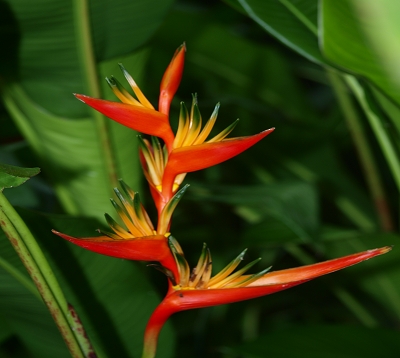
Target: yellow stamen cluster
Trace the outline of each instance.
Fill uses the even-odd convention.
[[[167,237],[171,234],[168,231],[172,215],[176,207],[189,185],[186,185],[171,198],[165,206],[160,215],[157,230],[155,230],[148,215],[140,201],[139,194],[134,192],[130,187],[121,180],[120,179],[121,186],[126,194],[127,198],[123,196],[117,188],[114,189],[115,193],[122,205],[117,204],[112,198],[111,201],[121,219],[125,225],[126,229],[119,224],[106,213],[105,216],[108,224],[115,233],[105,232],[101,232],[104,234],[115,240],[121,240],[138,238],[148,236],[159,235],[163,235]]]
[[[190,268],[184,256],[182,249],[177,241],[171,235],[169,238],[169,244],[178,266],[180,277],[180,281],[174,283],[174,289],[179,290],[209,289],[232,288],[245,287],[256,280],[267,272],[271,267],[268,268],[256,274],[243,276],[243,274],[259,261],[260,258],[253,261],[237,272],[233,272],[243,259],[247,249],[240,253],[237,257],[215,276],[211,278],[212,268],[212,262],[210,252],[206,244],[203,244],[203,249],[196,267],[190,273]]]
[[[120,225],[107,214],[105,216],[108,224],[115,233],[103,232],[103,233],[113,239],[118,240],[123,240],[146,236],[151,236],[157,234],[146,211],[140,201],[139,194],[134,192],[128,185],[121,180],[121,186],[125,194],[125,197],[116,187],[114,190],[116,195],[121,203],[121,205],[117,204],[112,198],[111,201],[121,219],[125,225],[126,229]]]
[[[177,148],[201,144],[205,142],[210,133],[213,128],[217,118],[219,109],[219,102],[208,120],[201,131],[202,119],[198,106],[197,97],[196,93],[193,98],[190,114],[190,116],[183,102],[181,102],[181,106],[178,129],[176,135],[173,145],[173,148]],[[236,121],[219,134],[211,139],[207,141],[207,143],[218,142],[222,140],[233,130],[237,123]]]
[[[168,159],[168,153],[167,149],[165,145],[161,146],[161,145],[157,137],[151,137],[151,144],[150,141],[139,136],[139,143],[141,151],[147,165],[143,168],[144,174],[148,182],[152,184],[159,192],[162,192],[162,181],[164,172]],[[174,180],[174,184],[172,190],[174,193],[182,183],[187,173],[183,173],[177,175]]]
[[[137,99],[132,96],[122,85],[115,77],[111,76],[111,78],[106,78],[107,82],[116,96],[121,100],[121,102],[129,104],[148,108],[154,110],[154,108],[144,95],[130,74],[125,69],[122,64],[118,64],[125,77],[131,87],[137,98]]]
[[[168,153],[165,145],[162,147],[157,137],[151,137],[152,144],[150,141],[139,136],[139,143],[142,154],[145,160],[147,165],[144,169],[144,174],[148,182],[153,184],[153,185],[160,193],[162,190],[162,181],[163,175],[168,159]]]

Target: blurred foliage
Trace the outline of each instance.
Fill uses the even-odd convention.
[[[90,1],[89,16],[80,13],[79,2],[41,0],[33,2],[0,0],[0,41],[4,50],[0,63],[0,81],[4,107],[0,108],[0,163],[42,168],[41,174],[20,187],[3,190],[37,238],[68,298],[80,315],[101,357],[139,357],[145,323],[165,291],[165,277],[145,265],[100,256],[74,247],[49,233],[52,228],[77,236],[92,236],[95,229],[104,226],[103,212],[114,213],[108,201],[115,177],[123,177],[135,190],[139,189],[151,213],[151,202],[138,165],[135,133],[93,113],[70,95],[75,92],[114,99],[103,78],[111,75],[120,76],[117,63],[122,61],[152,103],[157,103],[160,79],[175,49],[185,40],[188,48],[183,79],[171,109],[171,120],[176,128],[180,101],[191,103],[191,93],[197,92],[203,118],[208,118],[217,102],[221,103],[215,134],[240,117],[234,136],[250,135],[274,126],[277,130],[253,148],[226,163],[186,176],[191,187],[174,214],[172,233],[181,243],[191,265],[197,259],[204,241],[210,246],[216,271],[247,247],[246,261],[261,256],[260,269],[273,264],[273,269],[294,267],[398,242],[399,142],[400,124],[398,63],[400,53],[396,35],[400,32],[399,11],[390,8],[390,1],[245,0],[209,1]],[[387,255],[281,293],[256,300],[177,314],[163,330],[158,356],[223,357],[394,357],[399,355],[398,330],[400,319],[400,258],[396,248]],[[24,269],[3,234],[0,239],[0,357],[61,357],[69,355],[43,304],[7,268],[7,264],[26,277]],[[93,45],[85,48],[82,24],[89,18]]]

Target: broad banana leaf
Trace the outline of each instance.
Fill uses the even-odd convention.
[[[173,1],[169,0],[121,0],[114,2],[103,0],[88,1],[42,0],[34,1],[21,0],[0,2],[1,16],[7,25],[0,28],[4,59],[0,59],[0,76],[3,80],[2,96],[6,107],[37,156],[39,161],[33,165],[40,166],[53,183],[59,200],[68,213],[100,217],[111,208],[108,200],[117,181],[121,177],[137,191],[141,180],[136,144],[136,134],[91,110],[75,99],[72,93],[82,93],[96,97],[113,99],[112,91],[106,88],[104,76],[119,75],[118,62],[122,62],[139,84],[143,83],[145,65],[150,51],[143,47],[162,21]],[[14,54],[17,62],[8,59]]]

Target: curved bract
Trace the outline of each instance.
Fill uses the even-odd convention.
[[[179,242],[170,235],[172,215],[189,185],[180,188],[187,173],[205,169],[230,159],[248,149],[273,132],[274,127],[254,135],[232,138],[228,137],[237,124],[237,120],[218,134],[210,136],[216,122],[220,106],[219,102],[204,125],[198,104],[197,95],[193,95],[192,105],[189,112],[181,102],[178,127],[175,134],[171,128],[169,114],[170,106],[182,78],[186,48],[184,43],[176,51],[162,78],[158,106],[158,110],[153,107],[125,68],[119,65],[133,93],[128,92],[113,76],[106,80],[121,103],[92,98],[84,95],[75,95],[78,99],[116,122],[147,135],[152,138],[138,136],[140,161],[157,211],[158,224],[154,227],[138,195],[121,180],[122,192],[114,188],[117,201],[110,199],[120,218],[117,222],[106,213],[106,219],[111,232],[101,232],[101,236],[95,237],[77,238],[55,231],[54,233],[74,244],[94,252],[122,259],[159,262],[157,269],[165,273],[169,281],[169,288],[165,297],[153,313],[146,328],[143,358],[154,358],[159,332],[167,319],[176,312],[192,309],[231,303],[264,296],[284,290],[388,252],[392,248],[386,247],[367,251],[311,265],[273,272],[268,268],[254,274],[246,274],[260,259],[254,260],[242,268],[236,270],[242,261],[246,250],[241,253],[220,272],[212,276],[212,261],[210,251],[205,243],[197,265],[191,270]]]
[[[255,298],[275,293],[298,285],[319,277],[356,264],[374,257],[380,255],[384,254],[391,250],[391,247],[383,247],[311,265],[268,273],[263,275],[251,283],[240,287],[234,287],[208,288],[206,284],[204,288],[197,289],[192,287],[171,286],[165,298],[156,309],[150,319],[146,328],[145,337],[145,351],[148,356],[154,356],[156,344],[160,330],[168,318],[173,314],[182,311],[192,309],[232,303]],[[249,277],[243,275],[235,279],[242,281]],[[205,265],[210,265],[201,257],[199,261],[203,261]],[[178,266],[184,265],[181,260],[176,260],[179,261]],[[234,264],[235,260],[228,266]],[[178,253],[181,252],[177,247]]]
[[[76,238],[53,230],[52,232],[57,235],[70,242],[87,250],[95,252],[100,254],[118,258],[130,260],[147,261],[162,261],[171,254],[167,243],[167,238],[162,235],[144,236],[146,237],[116,240],[106,236]]]
[[[168,116],[155,110],[141,106],[98,99],[79,94],[75,94],[75,97],[99,112],[111,119],[125,126],[142,133],[159,137],[163,139],[167,143],[173,143],[174,135],[171,129]]]

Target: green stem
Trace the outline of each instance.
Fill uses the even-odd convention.
[[[74,0],[73,3],[75,27],[76,31],[76,41],[82,66],[83,76],[85,80],[87,94],[97,98],[101,97],[101,93],[100,86],[98,81],[97,66],[94,55],[90,24],[89,8],[87,0]],[[100,143],[100,150],[104,159],[106,173],[110,184],[110,188],[118,186],[118,177],[116,171],[116,162],[113,153],[109,125],[110,121],[97,111],[91,110],[96,125],[98,138]]]
[[[400,160],[393,145],[391,140],[388,136],[385,129],[383,124],[379,117],[375,112],[370,106],[364,92],[363,88],[353,76],[348,75],[344,76],[347,83],[355,95],[365,113],[367,117],[380,146],[383,153],[387,161],[397,187],[400,191]]]
[[[68,304],[54,275],[46,259],[36,241],[27,227],[18,214],[7,200],[3,193],[0,190],[0,225],[16,251],[31,277],[50,312],[73,358],[81,358],[88,357],[92,351],[88,342],[87,337],[77,328],[81,328],[75,322],[76,318],[71,315],[68,308]]]
[[[356,148],[364,174],[365,179],[372,197],[380,222],[381,228],[386,231],[392,231],[394,227],[391,217],[381,177],[372,152],[367,140],[359,117],[345,85],[342,80],[341,76],[332,70],[328,70],[328,76],[343,112],[345,119]]]

